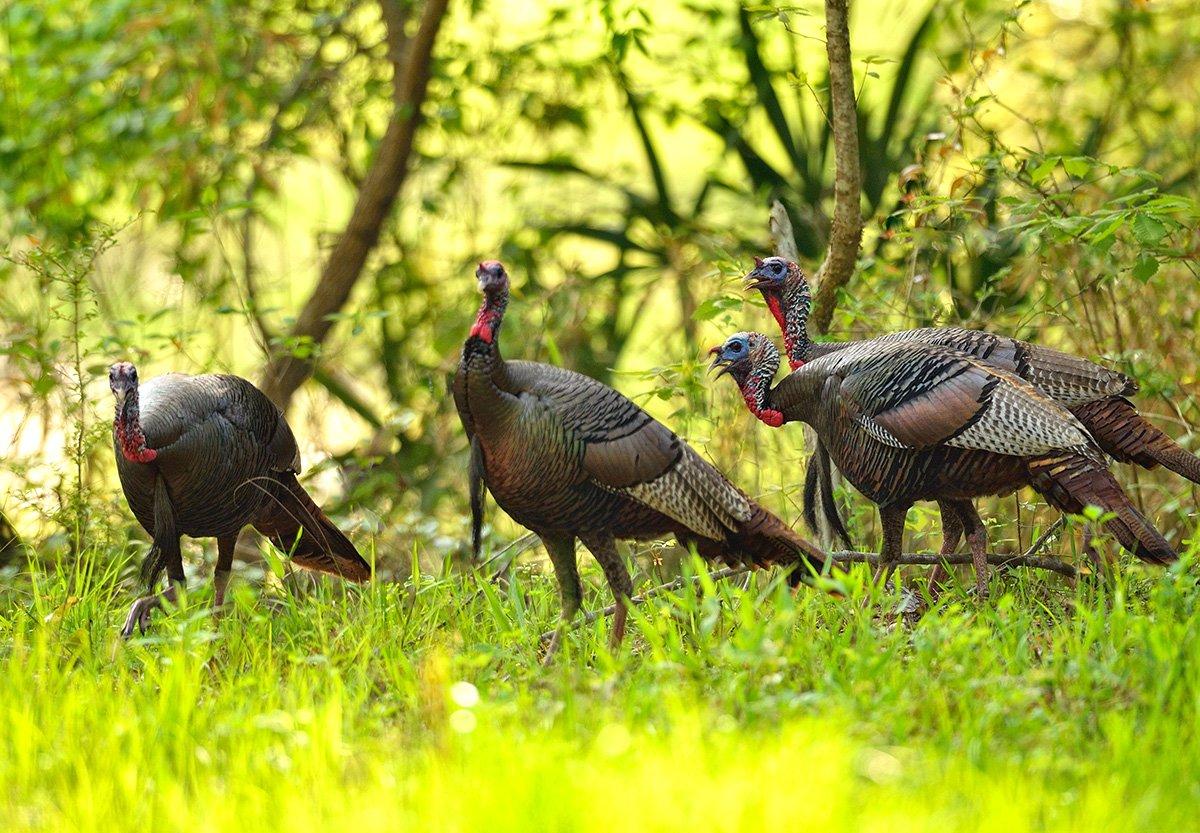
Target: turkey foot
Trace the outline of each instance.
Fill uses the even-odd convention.
[[[559,625],[554,631],[549,644],[541,662],[543,667],[549,667],[552,663],[559,649],[563,635],[566,629],[566,621],[561,621]]]
[[[609,647],[611,651],[615,653],[621,646],[625,632],[627,613],[627,604],[624,598],[618,597],[609,640]]]
[[[176,600],[176,587],[172,584],[161,593],[144,596],[136,600],[131,607],[121,631],[122,638],[127,639],[131,637],[136,626],[140,634],[145,634],[149,625],[152,611],[163,606],[164,601],[175,604]]]

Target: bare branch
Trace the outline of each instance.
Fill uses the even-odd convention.
[[[254,199],[263,181],[267,159],[283,132],[283,118],[298,100],[310,91],[316,81],[323,80],[323,74],[316,72],[324,43],[342,32],[345,22],[358,8],[360,2],[356,0],[346,7],[343,12],[329,23],[326,30],[317,32],[317,44],[300,66],[275,106],[267,131],[257,150],[257,160],[253,164],[250,178],[244,192],[245,209],[241,223],[243,270],[247,309],[259,335],[264,355],[270,357],[270,345],[274,338],[263,316],[256,278],[254,228],[258,215]],[[310,115],[306,113],[302,123],[309,121]]]
[[[825,0],[826,18],[826,47],[829,65],[829,78],[832,106],[831,118],[835,157],[834,212],[826,257],[816,276],[817,287],[810,324],[820,333],[825,333],[831,322],[839,289],[848,283],[855,269],[862,235],[862,219],[860,205],[861,177],[855,95],[848,25],[848,0]]]
[[[776,199],[772,203],[770,211],[769,230],[774,246],[774,254],[793,262],[798,262],[799,258],[798,248],[795,240],[794,231],[790,218],[784,205],[780,200]]]
[[[1035,550],[1050,538],[1056,527],[1051,527],[1036,544],[1022,555],[989,554],[986,559],[989,565],[1001,567],[1026,567],[1051,571],[1072,579],[1078,578],[1079,571],[1074,567],[1058,559],[1031,555]],[[973,563],[972,556],[968,554],[954,554],[950,555],[905,553],[895,562],[899,565],[929,566],[938,564],[957,565],[968,565]],[[849,551],[829,552],[830,559],[839,564],[865,563],[874,565],[879,563],[880,554]],[[668,583],[652,588],[630,599],[630,604],[639,605],[654,597],[683,587],[689,579],[681,576]],[[598,611],[589,611],[566,627],[567,631],[575,630],[597,620],[614,614],[618,608],[615,604]],[[709,578],[716,581],[749,573],[754,568],[747,566],[728,567],[709,573]],[[556,631],[549,631],[540,635],[541,641],[549,641]]]
[[[263,373],[262,389],[278,405],[286,410],[294,393],[312,372],[311,360],[295,356],[288,349],[288,344],[300,342],[321,345],[333,326],[332,316],[343,308],[359,278],[408,173],[408,165],[430,76],[433,47],[448,5],[448,0],[427,0],[418,29],[411,41],[404,45],[405,63],[393,79],[395,107],[370,168],[363,180],[350,219],[331,252],[317,284],[290,331],[281,350],[271,359]],[[391,25],[402,20],[389,0],[380,0],[385,24]],[[399,36],[389,31],[389,56],[403,42]]]

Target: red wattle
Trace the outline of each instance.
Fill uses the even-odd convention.
[[[493,344],[495,335],[495,326],[499,317],[493,310],[489,309],[486,306],[480,310],[470,332],[470,337],[476,337],[488,344]]]
[[[489,324],[481,320],[477,320],[470,330],[469,337],[477,337],[486,343],[491,344],[493,340],[493,335]]]
[[[779,411],[770,409],[766,409],[757,413],[758,418],[768,426],[777,428],[783,425],[784,421],[784,415]]]
[[[766,295],[766,302],[770,312],[775,319],[781,331],[786,333],[786,328],[785,319],[780,300],[774,293]]]
[[[143,446],[144,447],[131,452],[123,448],[123,455],[132,462],[145,464],[154,461],[157,456],[157,451]]]
[[[122,456],[129,461],[142,464],[149,463],[155,460],[157,456],[157,450],[145,446],[145,438],[139,427],[131,432],[119,418],[115,424],[116,433]]]
[[[789,359],[788,361],[790,369],[794,371],[801,367],[806,363],[802,360],[795,360]]]

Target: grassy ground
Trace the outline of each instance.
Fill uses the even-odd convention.
[[[1200,608],[1185,564],[1168,572],[1131,567],[1113,585],[1068,587],[1055,577],[1012,573],[994,580],[992,599],[981,607],[959,590],[912,629],[891,627],[858,607],[867,588],[842,601],[807,590],[792,598],[776,577],[760,576],[744,590],[727,583],[658,599],[635,613],[625,651],[608,654],[601,625],[573,633],[554,668],[539,667],[536,635],[553,624],[558,607],[550,577],[520,572],[505,592],[465,575],[347,589],[328,584],[269,613],[257,589],[238,581],[232,611],[219,622],[208,616],[204,590],[129,645],[114,638],[131,593],[112,573],[21,579],[9,586],[0,622],[0,829],[11,831],[357,830],[404,826],[424,830],[666,830],[843,829],[966,830],[1196,830],[1200,783],[1197,706],[1200,701]],[[607,603],[597,590],[587,604]]]

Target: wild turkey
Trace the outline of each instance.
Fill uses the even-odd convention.
[[[499,349],[499,333],[509,296],[509,278],[499,261],[481,262],[476,274],[483,301],[465,344],[453,387],[456,408],[471,444],[471,481],[474,545],[478,549],[484,485],[510,517],[538,534],[548,551],[559,584],[562,603],[561,624],[565,626],[579,610],[581,594],[574,543],[579,538],[601,565],[618,605],[611,635],[612,646],[620,645],[625,627],[625,601],[632,593],[632,581],[616,549],[615,539],[647,539],[671,534],[706,557],[735,561],[744,558],[755,564],[799,564],[807,577],[823,568],[825,554],[803,540],[781,520],[751,500],[677,436],[616,390],[581,374],[546,364],[504,360]],[[547,653],[552,657],[562,632],[561,625]]]
[[[737,333],[713,351],[713,366],[733,377],[750,411],[771,427],[799,420],[812,426],[844,476],[879,507],[883,530],[882,565],[887,573],[900,555],[906,512],[916,500],[938,500],[967,530],[981,596],[987,589],[986,535],[971,501],[978,496],[1004,494],[1029,484],[1063,512],[1078,513],[1091,504],[1115,515],[1106,525],[1122,544],[1148,562],[1167,563],[1178,557],[1156,529],[1135,509],[1106,468],[1104,458],[1085,428],[1065,409],[1020,378],[950,348],[905,340],[860,342],[804,364],[772,388],[772,381],[779,367],[779,353],[770,339],[760,333]]]
[[[142,576],[152,589],[165,568],[170,582],[166,590],[136,600],[121,631],[128,638],[136,625],[144,632],[151,612],[165,600],[174,602],[176,589],[185,583],[179,536],[216,537],[219,550],[214,578],[214,610],[222,607],[238,532],[250,524],[303,567],[361,582],[369,578],[372,570],[348,539],[316,505],[295,478],[301,466],[297,443],[280,410],[250,382],[237,376],[166,374],[139,386],[136,368],[126,361],[110,366],[110,387],[116,399],[113,439],[118,471],[124,494],[137,520],[153,539],[152,549],[142,567]]]
[[[1200,459],[1184,449],[1140,415],[1128,398],[1139,390],[1136,381],[1123,374],[1078,357],[1027,342],[982,331],[953,327],[916,329],[888,334],[872,340],[886,342],[901,340],[951,347],[1020,377],[1073,413],[1107,454],[1118,461],[1150,468],[1160,465],[1200,485]],[[790,367],[794,369],[806,362],[859,342],[812,343],[806,328],[812,300],[807,280],[799,266],[780,257],[756,258],[756,267],[746,276],[749,284],[760,291],[783,334]]]
[[[1200,460],[1142,417],[1128,398],[1139,390],[1136,382],[1123,374],[1078,357],[1011,338],[965,328],[943,327],[914,329],[885,335],[873,341],[908,340],[954,348],[1023,378],[1073,413],[1106,453],[1118,461],[1150,469],[1160,465],[1200,485]],[[809,284],[803,270],[796,264],[780,257],[755,258],[755,268],[745,277],[750,286],[759,290],[783,334],[789,363],[793,370],[806,362],[859,342],[812,343],[807,326],[811,303]],[[943,552],[953,552],[958,540],[944,541],[955,532],[954,512],[942,507],[944,531]],[[844,532],[831,495],[821,490],[821,502],[828,520]],[[818,447],[814,456],[819,472],[824,451]],[[807,500],[804,509],[811,522],[814,509]],[[811,493],[818,484],[805,483]]]

